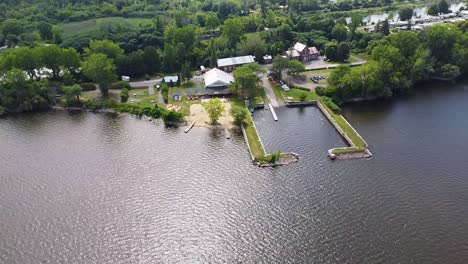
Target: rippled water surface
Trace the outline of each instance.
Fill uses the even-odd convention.
[[[198,128],[185,135],[183,129],[169,128],[158,122],[151,122],[130,116],[112,116],[101,114],[69,114],[65,112],[55,112],[7,117],[0,120],[0,263],[468,263],[468,90],[464,85],[451,89],[426,89],[408,97],[392,102],[354,105],[344,108],[344,114],[368,142],[375,157],[369,160],[329,161],[325,154],[327,149],[346,145],[316,108],[277,109],[279,122],[273,121],[270,112],[256,112],[254,117],[267,151],[293,151],[302,155],[299,163],[282,168],[262,169],[251,165],[243,138],[238,136],[228,140],[221,134]]]

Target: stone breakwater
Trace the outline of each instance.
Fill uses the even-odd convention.
[[[363,147],[356,146],[356,144],[335,120],[325,107],[319,102],[317,102],[317,106],[321,111],[327,118],[341,136],[343,137],[350,147],[329,149],[327,153],[332,160],[337,159],[349,159],[364,158],[368,158],[372,157],[372,154],[368,148],[368,145],[355,129],[348,123],[346,119],[342,118],[346,123],[356,134],[364,143]]]

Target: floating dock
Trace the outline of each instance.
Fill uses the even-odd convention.
[[[197,121],[193,121],[190,126],[186,129],[185,130],[184,132],[187,133],[192,129],[196,122]]]
[[[272,105],[271,104],[270,102],[269,104],[269,108],[273,116],[273,119],[276,121],[278,121],[278,118],[274,109]]]

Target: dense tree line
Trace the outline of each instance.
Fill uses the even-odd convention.
[[[328,79],[329,85],[326,89],[318,89],[319,94],[331,97],[336,102],[341,103],[357,98],[388,97],[406,92],[417,83],[436,77],[451,79],[468,73],[468,34],[466,30],[466,21],[457,25],[447,24],[439,24],[418,33],[412,32],[401,32],[390,35],[380,40],[371,42],[368,48],[370,59],[367,64],[360,67],[352,68],[345,66],[337,68]]]

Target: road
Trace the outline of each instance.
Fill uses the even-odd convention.
[[[265,75],[262,80],[264,89],[267,97],[273,107],[278,107],[283,106],[285,105],[283,100],[280,99],[278,100],[275,95],[273,89],[270,84],[269,79],[268,81],[267,75]]]

